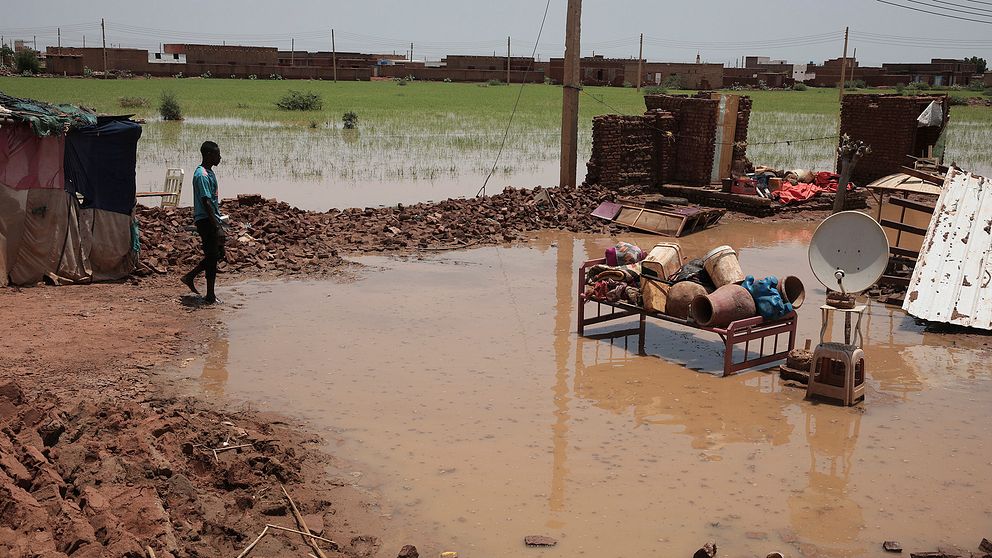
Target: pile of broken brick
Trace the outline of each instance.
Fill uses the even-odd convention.
[[[377,252],[410,252],[512,242],[527,239],[531,230],[551,229],[610,234],[617,226],[592,217],[591,213],[602,201],[614,199],[615,192],[594,185],[577,188],[538,188],[531,190],[508,188],[497,195],[412,205],[319,212],[306,211],[257,195],[242,195],[222,202],[222,212],[231,215],[225,246],[227,262],[221,265],[221,271],[255,273],[269,272],[282,275],[326,273],[340,266],[343,254]],[[195,265],[202,256],[197,235],[189,229],[192,221],[190,208],[139,208],[136,213],[140,228],[141,250],[138,274],[182,272]]]

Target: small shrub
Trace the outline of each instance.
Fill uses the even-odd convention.
[[[209,70],[205,72],[199,76],[203,79],[210,79],[212,76],[211,72]]]
[[[284,78],[279,74],[278,74],[272,73],[274,74],[270,74],[269,79],[272,80],[281,80]]]
[[[403,80],[399,80],[398,82],[397,80],[397,85],[401,86],[405,86],[407,85],[407,81]]]
[[[791,88],[795,91],[804,91],[808,90],[808,86],[805,84],[800,82],[796,82]]]
[[[968,86],[968,90],[972,91],[981,92],[985,89],[983,82],[978,80],[976,80],[971,82]]]
[[[992,87],[990,87],[985,89],[983,94],[986,96],[991,97],[992,97]]]
[[[119,106],[123,108],[141,108],[149,106],[149,102],[147,98],[141,97],[129,97],[126,96],[118,98],[118,102]]]
[[[415,81],[416,79],[417,78],[413,75],[412,74],[405,76],[403,79],[406,81]]]
[[[684,83],[682,77],[676,74],[674,74],[669,76],[664,80],[662,85],[668,89],[684,89]]]
[[[143,74],[143,78],[146,79],[150,79],[154,76],[150,75],[152,74],[147,73]]]
[[[357,128],[357,124],[359,120],[358,116],[354,111],[349,111],[344,113],[342,117],[343,125],[344,129],[353,129]]]
[[[914,82],[909,84],[908,89],[918,90],[927,90],[932,89],[930,85],[924,82]]]
[[[845,88],[850,89],[862,89],[866,88],[866,82],[863,80],[849,80],[845,82]]]
[[[951,106],[967,106],[969,103],[967,98],[958,96],[948,96],[948,104]]]
[[[83,70],[83,76],[86,77],[93,77],[94,73],[93,70],[88,67],[84,67]]]
[[[488,86],[499,86],[503,85],[503,81],[502,83],[499,79],[491,79],[486,82],[487,87]]]
[[[315,120],[311,120],[308,125],[310,129],[316,129],[318,128],[320,124],[319,122]]]
[[[185,77],[183,73],[184,72],[180,72],[176,74],[173,77],[177,79],[182,79]]]
[[[757,88],[760,90],[766,91],[770,89],[764,80],[759,80],[758,83]]]
[[[625,88],[633,88],[633,84],[632,83],[628,81],[624,81],[622,85]]]
[[[159,106],[159,111],[163,120],[170,121],[179,121],[183,119],[182,110],[175,93],[166,91],[162,93],[162,94]]]
[[[659,86],[650,86],[645,88],[644,87],[645,94],[652,95],[664,95],[668,93],[668,91],[665,87]]]
[[[323,107],[323,103],[322,99],[318,93],[310,91],[301,91],[291,90],[275,104],[280,108],[284,110],[305,111],[321,110]]]
[[[29,49],[25,49],[14,54],[14,66],[17,72],[26,75],[41,73],[41,64],[34,51]]]
[[[905,94],[906,90],[906,85],[900,83],[895,86],[895,89],[898,94],[901,95]]]
[[[258,78],[259,77],[255,74],[250,74],[248,77],[249,80],[257,80]]]

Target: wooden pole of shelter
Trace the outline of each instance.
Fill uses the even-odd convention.
[[[107,60],[106,43],[105,26],[105,22],[104,18],[101,18],[102,49],[103,71],[103,78],[106,79],[107,77]]]
[[[845,35],[843,53],[841,68],[841,72],[839,88],[839,100],[842,101],[844,95],[846,78],[847,56],[848,46],[849,28],[845,27]]]
[[[507,51],[506,74],[506,83],[510,85],[511,79],[511,58],[510,35],[507,38]]]
[[[636,85],[636,90],[640,91],[641,87],[641,83],[643,75],[642,67],[643,57],[643,32],[640,35],[640,44],[638,60],[637,80]]]
[[[568,0],[567,8],[563,82],[563,97],[560,169],[560,187],[576,187],[579,91],[581,86],[580,67],[580,37],[581,15],[581,0]]]
[[[331,30],[332,48],[332,66],[333,78],[334,82],[337,82],[336,52],[335,35],[334,29]]]

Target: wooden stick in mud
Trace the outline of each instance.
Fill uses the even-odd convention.
[[[270,528],[284,531],[292,533],[298,534],[304,537],[308,537],[312,539],[319,540],[335,546],[338,546],[336,542],[332,540],[316,535],[312,533],[306,533],[302,531],[297,530],[281,526],[272,524],[265,525]]]
[[[154,551],[150,546],[146,546],[145,549],[147,556],[147,558],[157,558],[155,553]]]
[[[321,550],[314,540],[309,537],[313,535],[308,528],[301,513],[299,511],[295,503],[289,495],[284,486],[281,483],[280,486],[284,495],[290,503],[292,513],[299,527],[307,537],[304,537],[305,542],[315,550],[319,558],[327,558],[326,554]]]
[[[265,527],[256,539],[251,543],[239,554],[237,558],[245,558],[250,552],[260,541],[268,532],[269,527],[267,524]]]

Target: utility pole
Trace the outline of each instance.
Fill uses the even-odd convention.
[[[57,28],[58,40],[57,44],[58,46],[58,51],[60,55],[61,53],[61,33],[60,28],[61,27]]]
[[[291,66],[295,66],[295,38],[291,38]]]
[[[511,82],[511,39],[509,35],[507,38],[507,48],[506,71],[506,83],[509,85]]]
[[[568,0],[567,8],[563,82],[563,98],[560,165],[560,187],[576,187],[579,91],[581,87],[580,59],[581,0]]]
[[[334,82],[337,82],[336,54],[335,36],[334,29],[331,30],[332,48],[332,68],[333,78]]]
[[[414,44],[415,43],[411,42],[410,47],[410,61],[413,62],[414,52]]]
[[[107,77],[107,60],[106,43],[105,26],[105,22],[103,18],[101,18],[102,49],[103,67],[103,78],[106,79]]]
[[[643,56],[643,32],[640,35],[640,45],[638,61],[638,66],[636,88],[637,91],[640,91],[642,78],[643,74],[642,66]]]
[[[845,27],[845,33],[843,55],[841,67],[841,71],[839,91],[839,100],[842,101],[844,94],[846,77],[847,57],[849,27]]]
[[[86,46],[86,39],[84,34],[82,37],[82,48],[85,48]]]
[[[37,53],[37,46],[36,35],[34,35],[33,38],[33,48]]]

